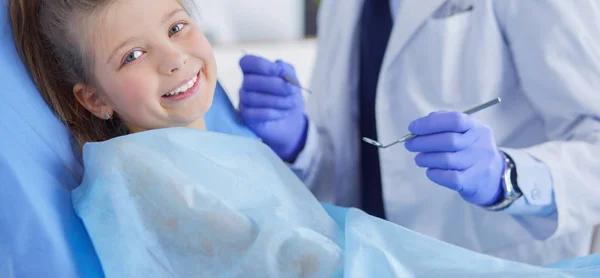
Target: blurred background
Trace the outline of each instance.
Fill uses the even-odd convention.
[[[195,0],[199,13],[199,19],[206,35],[212,45],[217,63],[220,82],[225,88],[233,103],[237,108],[238,102],[238,91],[242,81],[242,75],[239,65],[239,60],[245,53],[263,56],[273,61],[279,59],[294,64],[300,83],[305,87],[310,86],[310,76],[314,60],[315,49],[316,23],[319,1],[313,0]]]

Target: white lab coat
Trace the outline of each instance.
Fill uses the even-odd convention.
[[[424,170],[414,165],[414,155],[400,145],[380,151],[385,210],[389,220],[426,235],[479,252],[533,264],[545,264],[590,253],[593,225],[600,222],[600,0],[470,0],[474,10],[444,18],[433,18],[433,13],[444,4],[445,0],[402,0],[380,72],[376,104],[378,139],[386,144],[404,135],[411,121],[437,110],[463,110],[497,97],[503,100],[501,104],[478,113],[474,116],[492,127],[498,144],[517,158],[518,181],[531,205],[548,202],[553,196],[539,196],[538,189],[553,187],[558,216],[548,217],[517,216],[504,212],[490,212],[465,202],[457,193],[428,181]],[[307,144],[292,167],[321,201],[347,206],[358,206],[360,189],[359,144],[358,62],[358,26],[363,0],[325,0],[320,7],[318,49],[312,82],[313,94],[308,96],[307,108],[310,122]],[[547,176],[531,177],[526,159],[545,166]]]

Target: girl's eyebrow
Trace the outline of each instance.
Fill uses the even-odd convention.
[[[161,24],[163,24],[176,14],[180,12],[184,12],[184,9],[182,8],[178,8],[165,15],[161,21]]]

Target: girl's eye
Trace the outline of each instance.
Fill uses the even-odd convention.
[[[123,63],[126,64],[130,63],[134,61],[138,58],[143,54],[143,51],[139,50],[135,50],[131,52],[130,52],[125,58]]]
[[[179,23],[175,25],[170,29],[169,34],[169,36],[172,36],[179,32],[184,28],[184,24],[183,23]]]

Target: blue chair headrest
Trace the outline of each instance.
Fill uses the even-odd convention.
[[[86,230],[72,209],[70,190],[77,186],[81,177],[82,167],[77,154],[73,151],[69,132],[53,114],[39,94],[20,59],[14,45],[7,12],[8,0],[2,0],[5,10],[0,16],[0,178],[0,258],[0,277],[103,277],[102,270]]]

